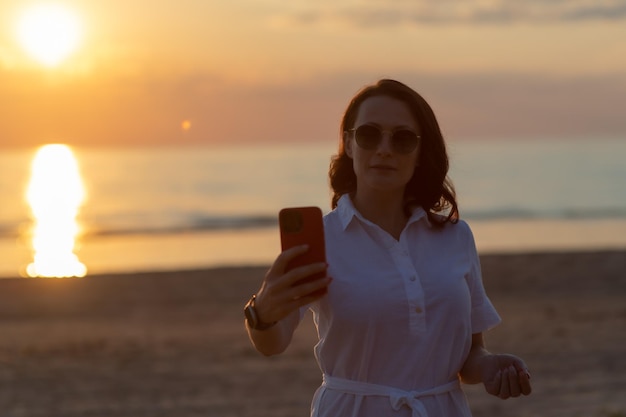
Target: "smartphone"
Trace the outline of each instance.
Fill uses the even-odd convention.
[[[279,215],[279,225],[282,249],[283,251],[292,247],[307,244],[309,247],[308,251],[290,261],[287,266],[287,270],[300,266],[306,265],[319,262],[326,262],[324,233],[322,212],[320,207],[291,207],[280,210]],[[325,277],[326,273],[322,272],[310,276],[297,282],[296,285]],[[325,293],[326,289],[320,292]]]

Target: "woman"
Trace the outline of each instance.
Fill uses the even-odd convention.
[[[530,393],[530,376],[524,361],[512,355],[492,354],[485,349],[482,333],[499,323],[500,319],[484,291],[478,258],[472,234],[466,223],[459,219],[454,190],[447,178],[448,164],[444,141],[432,109],[419,94],[400,82],[383,80],[358,92],[348,106],[341,124],[342,140],[330,168],[333,210],[324,217],[328,264],[312,264],[285,272],[287,262],[306,251],[306,247],[291,248],[279,255],[266,275],[259,291],[248,304],[247,327],[251,341],[265,355],[279,354],[288,347],[295,329],[307,308],[312,309],[320,339],[315,348],[316,357],[323,374],[323,382],[313,398],[312,416],[470,416],[471,412],[459,383],[484,383],[487,392],[504,399]],[[327,270],[327,277],[294,287],[295,281]]]

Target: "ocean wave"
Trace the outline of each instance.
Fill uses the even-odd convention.
[[[258,214],[229,216],[221,215],[198,216],[181,213],[177,216],[166,216],[160,217],[152,213],[147,213],[143,216],[139,215],[127,216],[123,215],[107,216],[107,220],[99,219],[81,219],[80,223],[83,237],[98,237],[144,235],[168,235],[192,233],[247,230],[277,227],[278,220],[276,215]],[[495,208],[491,210],[461,210],[461,218],[471,221],[558,220],[572,221],[614,219],[626,219],[626,207],[622,208],[577,208],[534,210],[525,208]],[[27,221],[20,222],[0,222],[0,238],[15,238],[29,230]]]
[[[626,218],[626,207],[571,208],[549,209],[537,209],[510,207],[500,208],[477,210],[461,210],[461,217],[470,220],[479,220],[483,221],[496,220],[579,220],[622,219]]]
[[[94,222],[86,228],[86,236],[138,235],[161,234],[176,234],[197,232],[252,229],[271,227],[276,226],[278,221],[275,216],[259,215],[253,215],[247,216],[244,215],[240,216],[213,216],[188,219],[187,221],[167,222],[158,222],[151,224],[142,223],[128,224],[110,224],[104,227]]]
[[[19,226],[13,223],[3,223],[5,224],[0,223],[0,237],[17,237],[19,234]]]

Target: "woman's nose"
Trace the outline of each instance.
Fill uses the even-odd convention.
[[[385,131],[381,132],[381,139],[377,147],[377,152],[383,154],[389,154],[393,153],[392,138],[393,132],[392,132]]]

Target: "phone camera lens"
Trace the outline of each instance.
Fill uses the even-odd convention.
[[[301,231],[303,225],[303,221],[302,214],[296,211],[288,211],[281,214],[280,222],[284,231],[288,233],[297,233]]]

